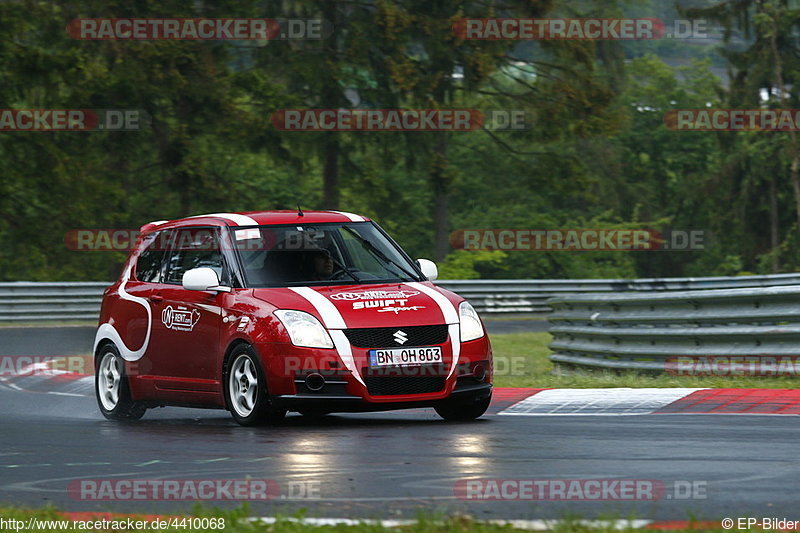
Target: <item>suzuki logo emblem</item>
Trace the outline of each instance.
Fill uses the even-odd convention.
[[[394,340],[399,344],[403,344],[407,342],[408,340],[407,334],[401,330],[397,330],[393,335]]]

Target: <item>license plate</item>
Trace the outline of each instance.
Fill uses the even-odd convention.
[[[369,351],[370,367],[398,366],[404,366],[435,363],[442,363],[443,359],[441,347],[410,347],[408,348],[374,349]]]

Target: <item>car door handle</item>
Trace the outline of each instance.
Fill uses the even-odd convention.
[[[151,294],[148,298],[150,301],[156,303],[161,302],[164,300],[163,296],[156,294],[152,295]]]

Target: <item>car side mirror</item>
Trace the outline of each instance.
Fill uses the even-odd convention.
[[[228,292],[232,291],[230,287],[221,286],[217,273],[212,268],[206,267],[192,268],[183,274],[182,283],[183,288],[187,290],[206,291]]]
[[[438,268],[434,262],[426,259],[417,259],[417,263],[424,276],[430,281],[435,281],[438,277]]]

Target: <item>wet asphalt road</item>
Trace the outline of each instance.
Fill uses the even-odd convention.
[[[558,518],[568,515],[586,517],[606,516],[669,519],[716,519],[726,516],[784,516],[797,519],[798,431],[796,417],[655,415],[618,417],[510,416],[491,414],[471,423],[445,423],[431,410],[330,416],[316,421],[292,414],[278,427],[248,428],[238,427],[225,412],[171,408],[149,411],[142,421],[124,424],[102,419],[92,398],[13,391],[0,387],[0,501],[33,508],[51,503],[68,510],[113,510],[121,512],[180,512],[190,510],[193,502],[86,502],[67,493],[70,481],[89,479],[267,479],[276,481],[281,495],[270,501],[251,502],[251,512],[262,516],[304,508],[314,517],[416,517],[419,511],[466,512],[480,518]],[[454,485],[462,479],[648,479],[664,484],[668,493],[658,501],[595,502],[467,501],[454,496]],[[705,488],[701,499],[675,500],[675,483],[681,486],[696,482]],[[314,499],[299,498],[297,486],[314,492]]]
[[[420,511],[465,512],[484,519],[585,517],[629,517],[663,519],[717,519],[728,516],[773,516],[798,519],[797,494],[800,460],[797,453],[798,419],[791,416],[699,416],[677,415],[616,416],[505,416],[492,409],[486,417],[471,423],[445,423],[431,410],[329,416],[318,420],[291,415],[278,427],[248,428],[238,427],[225,412],[171,408],[148,411],[143,421],[125,424],[103,420],[93,398],[11,390],[0,383],[0,502],[33,508],[50,504],[69,510],[178,513],[190,510],[194,502],[134,501],[101,502],[82,500],[67,492],[71,482],[88,479],[103,480],[269,479],[277,483],[281,493],[273,500],[250,502],[251,513],[264,516],[306,508],[310,517],[416,517]],[[483,479],[638,479],[663,483],[667,492],[657,501],[466,501],[453,494],[456,483]],[[62,350],[77,348],[80,354],[87,350],[79,345],[39,332],[36,338]],[[688,500],[674,491],[695,483],[702,489]],[[314,492],[311,499],[301,497],[302,486]],[[8,337],[3,335],[1,345],[9,349]],[[215,505],[238,506],[234,501]]]
[[[96,327],[86,326],[37,326],[15,327],[0,327],[0,355],[49,356],[91,354]]]

